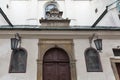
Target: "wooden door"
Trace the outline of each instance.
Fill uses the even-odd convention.
[[[43,80],[71,80],[70,77],[70,69],[69,58],[66,52],[63,50],[59,48],[53,48],[49,50],[45,53],[43,60]]]

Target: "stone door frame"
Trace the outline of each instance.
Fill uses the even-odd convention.
[[[47,50],[48,50],[55,47],[61,48],[66,51],[67,55],[69,56],[70,62],[70,68],[71,76],[71,80],[77,80],[76,69],[76,62],[74,54],[74,49],[73,40],[71,39],[65,39],[67,40],[63,39],[39,39],[38,48],[39,51],[38,52],[37,67],[37,80],[43,80],[43,57]]]
[[[113,72],[115,76],[116,80],[120,80],[119,75],[117,70],[116,63],[120,63],[120,57],[111,57],[110,60],[113,71]]]

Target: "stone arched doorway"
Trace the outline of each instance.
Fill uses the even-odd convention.
[[[49,49],[45,54],[43,58],[43,80],[71,80],[71,78],[70,73],[71,75],[70,70],[70,66],[69,61],[70,63],[69,58],[67,54],[63,49],[59,48],[51,48],[53,49]]]
[[[63,55],[60,56],[66,55],[66,57],[63,57],[63,60],[66,60],[65,63],[66,61],[66,66],[70,68],[67,69],[69,70],[68,73],[70,70],[70,75],[69,73],[70,79],[68,80],[77,80],[76,69],[76,62],[74,54],[73,41],[71,40],[67,40],[63,39],[65,40],[59,39],[61,40],[54,39],[56,40],[52,39],[53,40],[49,39],[45,39],[41,40],[40,38],[38,45],[38,49],[39,47],[38,51],[39,50],[37,62],[37,80],[44,80],[43,77],[44,79],[43,75],[44,71],[43,73],[43,68],[45,63],[43,62],[48,62],[44,60],[46,55],[48,54],[46,53],[50,51],[48,50],[52,51],[52,49],[57,48],[59,48],[58,52],[59,50],[60,52],[58,53],[62,53],[63,51]],[[56,62],[56,65],[59,59],[56,61],[54,61],[52,62]],[[65,62],[63,61],[64,62],[61,61],[59,61],[63,63]],[[53,78],[52,80],[54,80]],[[70,66],[67,66],[68,65]]]

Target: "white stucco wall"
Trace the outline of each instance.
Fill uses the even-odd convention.
[[[120,42],[119,40],[111,40],[107,39],[103,40],[103,48],[102,53],[99,53],[101,61],[102,69],[103,67],[103,72],[87,72],[85,58],[84,53],[86,49],[90,46],[89,44],[89,40],[87,39],[75,39],[74,41],[74,45],[75,55],[76,61],[77,75],[77,79],[80,80],[80,79],[85,80],[115,80],[115,79],[111,65],[110,61],[110,57],[113,56],[112,48],[116,48],[116,47]],[[94,43],[93,46],[94,48]]]
[[[37,47],[38,43],[38,40],[36,39],[23,39],[22,46],[24,48],[27,50],[27,56],[28,54],[27,59],[27,64],[26,73],[9,73],[9,68],[11,55],[11,51],[12,51],[10,47],[10,39],[0,39],[0,45],[1,43],[0,48],[0,66],[1,64],[0,69],[0,80],[36,80],[37,74],[37,62],[36,62],[38,55],[38,45]]]
[[[110,57],[112,57],[114,56],[112,50],[112,48],[117,48],[115,47],[119,46],[120,42],[119,38],[115,37],[117,38],[102,38],[103,40],[103,49],[101,53],[99,53],[101,61],[102,69],[103,67],[103,72],[87,72],[85,58],[84,53],[86,49],[90,46],[89,43],[89,39],[87,38],[76,37],[75,40],[73,37],[74,48],[74,52],[75,56],[76,64],[77,80],[109,80],[115,80],[115,79],[111,65],[110,61]],[[34,38],[34,36],[29,37],[29,39],[27,39],[27,35],[25,39],[23,38],[26,36],[22,35],[23,36],[22,43],[22,47],[26,49],[28,53],[27,60],[27,68],[26,73],[9,73],[9,69],[11,54],[12,51],[10,45],[10,40],[6,35],[5,39],[0,39],[0,63],[1,67],[0,68],[0,80],[37,80],[37,63],[36,61],[38,57],[38,38]],[[95,48],[94,42],[92,45]]]
[[[103,18],[97,25],[98,26],[120,26],[120,19],[118,18],[118,14],[119,14],[116,8],[116,3],[108,7],[108,12],[107,13]],[[101,15],[106,8],[106,6],[110,5],[111,4],[117,0],[94,0],[90,2],[90,3],[92,7],[91,8],[92,18],[94,19],[91,19],[95,22],[97,18]],[[96,7],[98,10],[98,11],[96,14],[95,11]]]
[[[70,25],[73,26],[77,25],[82,26],[91,26],[102,13],[105,9],[106,6],[115,1],[115,0],[108,1],[100,0],[85,0],[87,1],[79,0],[58,0],[57,2],[59,6],[60,11],[63,11],[63,18],[67,18],[71,19],[71,21]],[[44,12],[45,4],[50,1],[36,0],[5,0],[1,2],[0,1],[0,6],[4,11],[10,20],[13,25],[40,25],[39,20],[42,16],[44,19]],[[120,26],[119,18],[118,17],[118,13],[115,7],[114,9],[110,10],[100,22],[98,25],[99,26]],[[1,25],[5,24],[7,23],[2,20],[4,19],[1,19],[1,14],[0,17],[0,21]],[[98,12],[96,14],[95,11],[96,7],[98,10]],[[9,8],[6,7],[7,3],[9,6]]]

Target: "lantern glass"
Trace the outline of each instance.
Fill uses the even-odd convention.
[[[95,45],[97,49],[97,50],[101,51],[102,49],[102,39],[98,39],[94,40]]]
[[[11,49],[13,50],[17,49],[18,43],[18,39],[14,38],[11,38]]]

